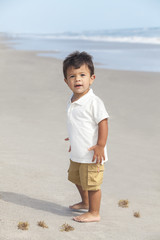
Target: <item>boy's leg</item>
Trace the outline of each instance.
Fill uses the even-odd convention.
[[[70,166],[68,172],[68,180],[69,180],[76,185],[77,188],[80,194],[82,201],[79,203],[77,203],[71,206],[70,207],[69,205],[70,209],[76,210],[83,209],[88,209],[89,204],[88,195],[88,191],[86,190],[84,191],[81,186],[81,183],[79,173],[79,169],[81,165],[80,163],[72,162],[74,161],[70,160]]]
[[[87,190],[83,190],[81,186],[80,185],[76,185],[77,188],[80,194],[82,201],[71,206],[69,206],[70,208],[74,210],[86,209],[90,208],[89,207],[88,191]]]
[[[88,212],[83,214],[79,216],[74,217],[73,220],[80,222],[96,222],[100,221],[100,217],[99,213],[100,209],[101,195],[101,191],[100,189],[96,191],[88,191],[89,197],[89,210]]]

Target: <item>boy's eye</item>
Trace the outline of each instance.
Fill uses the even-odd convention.
[[[86,75],[85,74],[81,74],[82,77]]]
[[[71,75],[70,78],[74,78],[74,75]]]

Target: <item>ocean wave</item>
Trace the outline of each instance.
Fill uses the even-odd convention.
[[[134,36],[128,37],[122,37],[102,36],[87,36],[83,35],[79,36],[71,36],[64,35],[60,36],[43,36],[43,38],[48,39],[72,40],[84,40],[88,41],[105,42],[113,42],[130,43],[135,43],[152,44],[160,44],[160,37],[153,37],[151,38]],[[41,36],[40,38],[42,38]]]
[[[160,44],[160,28],[149,28],[147,29],[129,29],[115,30],[91,31],[87,31],[80,33],[70,33],[72,32],[53,34],[12,34],[13,37],[20,38],[42,39],[54,40],[83,40],[87,41],[104,42],[112,42],[129,43],[133,43],[154,44]]]

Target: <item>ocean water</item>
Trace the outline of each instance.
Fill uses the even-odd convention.
[[[82,51],[86,51],[92,55],[96,67],[102,68],[123,70],[142,71],[156,72],[160,72],[160,27],[158,28],[136,29],[108,30],[98,31],[88,31],[80,33],[73,33],[69,32],[56,34],[7,34],[10,40],[10,44],[15,48],[19,50],[35,50],[39,52],[37,54],[43,57],[52,57],[60,59],[63,59],[70,53],[77,50]],[[43,51],[48,51],[44,53]]]

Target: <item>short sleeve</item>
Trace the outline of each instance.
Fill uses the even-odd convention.
[[[94,119],[97,124],[103,120],[107,118],[109,118],[109,116],[107,112],[103,102],[100,98],[96,97],[93,101],[92,106],[92,111]]]

